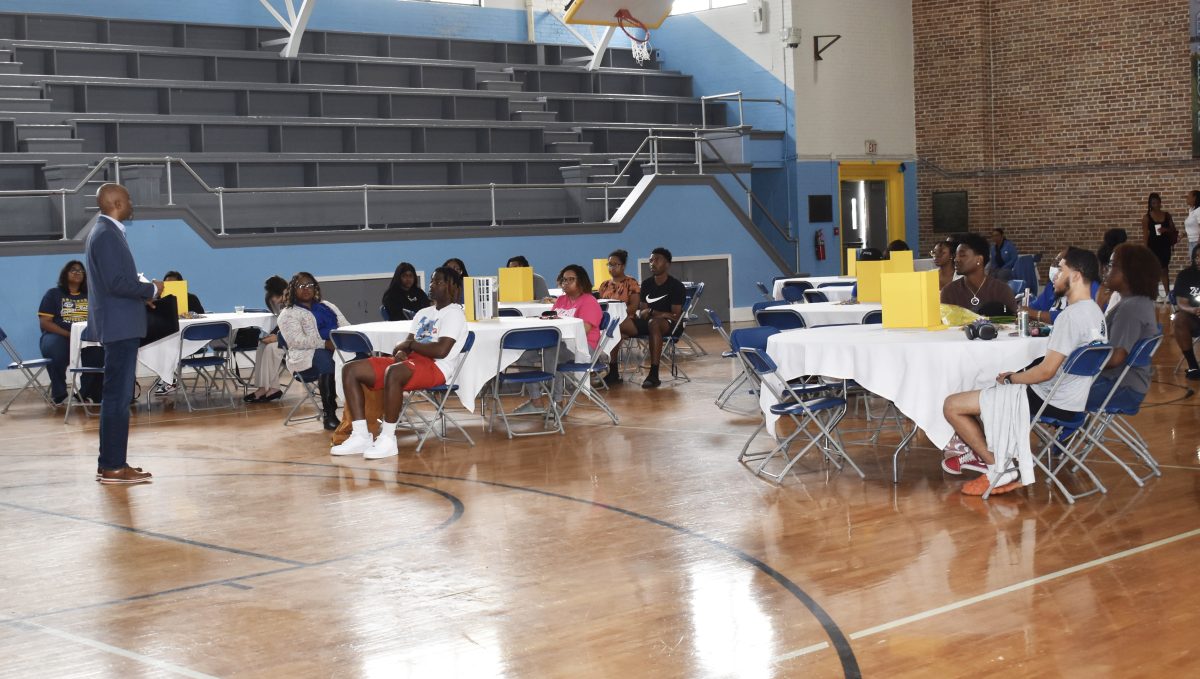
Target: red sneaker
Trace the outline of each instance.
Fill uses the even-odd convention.
[[[986,473],[987,469],[987,464],[973,452],[968,452],[955,457],[947,458],[943,460],[941,466],[946,473],[955,475],[959,475],[965,470],[980,473]]]

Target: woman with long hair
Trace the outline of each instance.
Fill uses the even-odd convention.
[[[56,405],[61,404],[67,397],[66,371],[69,363],[71,328],[72,323],[87,321],[88,313],[87,281],[84,263],[78,260],[71,260],[62,267],[55,286],[46,291],[39,306],[38,316],[41,333],[39,345],[43,357],[51,361],[47,371],[51,384],[51,396]]]
[[[382,298],[381,302],[390,320],[397,321],[406,319],[405,311],[410,312],[409,317],[431,304],[428,296],[419,285],[415,268],[410,262],[401,262],[396,268],[392,279]]]
[[[284,296],[284,307],[278,317],[279,331],[287,346],[286,363],[289,370],[300,375],[306,381],[318,382],[324,416],[323,427],[331,431],[338,427],[336,390],[333,355],[335,347],[330,337],[332,330],[350,324],[334,303],[323,300],[319,284],[312,274],[303,271],[295,274],[289,283]]]
[[[1148,198],[1146,214],[1143,216],[1141,224],[1146,246],[1157,256],[1161,265],[1161,272],[1160,279],[1162,286],[1162,291],[1157,301],[1166,302],[1166,293],[1171,289],[1168,277],[1168,269],[1172,253],[1172,248],[1178,239],[1178,232],[1170,214],[1162,209],[1161,199],[1158,193],[1151,193]]]
[[[248,403],[255,403],[273,401],[283,397],[278,383],[279,371],[284,355],[278,343],[278,330],[273,328],[271,332],[260,338],[257,347],[252,381],[256,388],[255,392],[247,393],[243,400]],[[288,282],[280,276],[274,275],[264,281],[264,307],[278,317],[283,308]]]

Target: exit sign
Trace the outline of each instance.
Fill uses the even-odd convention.
[[[876,155],[878,152],[878,142],[873,139],[869,139],[864,142],[866,154],[871,155]]]

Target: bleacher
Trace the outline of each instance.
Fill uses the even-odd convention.
[[[491,224],[532,224],[604,221],[630,190],[627,185],[603,191],[571,185],[611,180],[652,130],[668,132],[725,123],[725,104],[711,103],[703,116],[688,75],[635,65],[627,49],[609,49],[599,70],[592,72],[568,61],[588,54],[585,47],[315,31],[305,33],[299,59],[287,61],[261,43],[285,36],[279,29],[80,17],[0,14],[0,190],[73,188],[103,156],[172,157],[186,161],[209,186],[236,189],[410,184],[430,189],[371,193],[369,215],[371,228]],[[362,196],[345,193],[226,193],[224,226],[230,233],[363,228]],[[0,240],[38,240],[62,236],[61,207],[55,197],[0,199]],[[183,167],[171,168],[173,198],[216,229],[218,203]],[[134,195],[143,204],[167,204],[163,164],[121,169],[143,183]],[[663,142],[657,160],[686,173],[695,156],[691,142]],[[68,233],[76,232],[88,219],[83,194],[67,200]],[[475,190],[446,191],[433,187],[483,185]],[[115,180],[113,167],[93,180]],[[488,184],[530,186],[488,190]]]

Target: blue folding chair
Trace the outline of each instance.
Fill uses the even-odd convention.
[[[876,309],[865,313],[860,322],[862,325],[871,324],[882,324],[883,318],[882,310]]]
[[[218,408],[223,406],[211,404],[214,393],[224,394],[229,399],[229,408],[235,406],[232,390],[229,387],[229,381],[237,381],[229,370],[226,358],[213,353],[208,345],[215,340],[223,340],[231,346],[233,336],[231,324],[223,321],[211,321],[186,325],[181,329],[179,347],[180,353],[173,379],[180,387],[176,393],[182,395],[189,411]],[[203,386],[205,399],[210,405],[200,408],[192,404],[191,394],[197,394]],[[202,341],[206,343],[200,352],[195,352],[185,355],[184,343],[195,341]],[[189,369],[193,371],[192,385],[190,390],[184,378],[184,369]]]
[[[299,383],[304,392],[300,400],[295,403],[285,417],[284,426],[296,423],[312,420],[319,420],[323,417],[324,411],[318,395],[317,379],[307,380],[301,372],[292,372],[292,378],[283,389],[285,395],[290,389],[292,384]],[[297,416],[297,413],[305,403],[311,405],[314,411],[314,415],[304,416]],[[289,347],[282,332],[277,335],[279,347],[286,353]]]
[[[1148,444],[1127,419],[1138,413],[1145,395],[1120,387],[1130,370],[1150,367],[1153,356],[1163,341],[1163,334],[1137,341],[1126,357],[1123,369],[1113,383],[1101,404],[1088,410],[1088,421],[1079,433],[1085,438],[1084,448],[1077,455],[1083,462],[1091,452],[1098,448],[1127,472],[1141,488],[1149,478],[1162,475],[1161,468],[1150,452]],[[1132,451],[1136,460],[1149,470],[1148,474],[1140,475],[1106,445],[1115,442],[1123,443]],[[1065,460],[1054,470],[1057,474]]]
[[[739,463],[758,462],[753,473],[779,482],[811,448],[816,447],[822,452],[823,457],[841,471],[847,462],[864,479],[864,474],[847,454],[836,433],[837,424],[845,416],[847,404],[844,398],[828,395],[828,389],[825,385],[797,386],[778,378],[776,365],[763,349],[743,347],[739,353],[757,376],[759,385],[773,396],[775,403],[769,407],[773,415],[790,417],[796,427],[795,431],[781,440],[776,436],[776,445],[767,451],[749,452],[749,447],[757,436],[766,426],[765,418],[748,439],[739,454]],[[791,454],[791,443],[802,434],[808,437],[806,444],[797,452]],[[767,471],[766,467],[777,455],[784,462],[778,472]]]
[[[580,396],[585,396],[608,416],[614,425],[619,423],[619,418],[606,401],[591,385],[592,377],[599,372],[597,368],[601,357],[605,355],[603,348],[607,342],[611,341],[619,324],[613,321],[608,312],[603,312],[600,327],[603,334],[587,363],[571,361],[559,363],[556,371],[563,376],[567,390],[568,401],[562,410],[562,416],[566,417],[576,405]]]
[[[825,292],[813,289],[815,290],[807,290],[803,292],[804,299],[806,303],[824,303],[829,302],[829,299]]]
[[[552,393],[552,385],[555,377],[561,333],[557,327],[541,328],[519,328],[508,331],[502,334],[497,362],[497,374],[492,383],[492,412],[489,421],[489,430],[493,429],[495,416],[498,412],[503,421],[509,438],[554,433],[564,434],[561,415]],[[541,394],[547,398],[548,404],[545,412],[535,414],[543,420],[545,431],[514,433],[508,418],[525,416],[506,412],[502,405],[500,389],[507,384],[520,385],[537,385]],[[512,366],[504,369],[504,354],[505,350],[534,351],[539,353],[541,361],[540,369],[531,369]]]
[[[502,317],[523,318],[523,313],[518,309],[507,307],[500,307],[498,310],[498,316]]]
[[[752,305],[752,316],[756,315],[760,310],[768,308],[783,307],[790,306],[793,302],[772,300],[768,301],[757,302]]]
[[[2,328],[0,328],[0,343],[12,360],[7,366],[6,370],[18,370],[25,380],[24,384],[6,403],[0,414],[7,413],[13,402],[27,390],[32,389],[40,394],[49,407],[54,407],[49,385],[43,385],[40,380],[40,376],[46,371],[51,361],[45,358],[26,360],[22,359]]]
[[[390,322],[392,320],[385,306],[381,304],[379,308],[379,314],[382,320],[386,322]]]
[[[375,354],[375,350],[371,341],[364,333],[358,331],[335,329],[330,332],[330,339],[333,343],[338,354],[344,364],[354,360],[368,357]]]
[[[1068,356],[1058,377],[1054,379],[1042,405],[1032,417],[1032,430],[1039,441],[1039,448],[1033,455],[1033,463],[1047,475],[1047,482],[1055,485],[1071,505],[1079,498],[1099,492],[1106,493],[1105,487],[1078,455],[1085,437],[1075,436],[1086,422],[1087,413],[1082,411],[1069,418],[1058,418],[1045,414],[1046,406],[1051,402],[1067,375],[1094,380],[1105,367],[1114,349],[1107,344],[1093,343],[1076,349]],[[1054,461],[1057,456],[1062,456],[1087,475],[1092,483],[1092,489],[1073,495],[1055,474],[1064,464]],[[982,497],[988,499],[996,481],[1009,472],[1017,469],[1018,460],[1007,460],[1002,473],[993,475],[988,488]]]
[[[410,392],[410,398],[406,400],[401,420],[414,404],[414,399],[418,399],[434,407],[433,416],[428,418],[421,414],[417,415],[422,422],[419,426],[409,418],[410,425],[418,432],[418,442],[415,450],[419,453],[425,442],[433,435],[440,441],[449,441],[447,425],[451,425],[461,433],[470,446],[476,445],[472,438],[459,422],[445,411],[450,397],[459,391],[458,377],[472,350],[476,337],[474,331],[469,331],[457,359],[457,365],[444,384]]]
[[[806,328],[806,324],[802,315],[796,308],[770,308],[758,311],[755,315],[756,322],[761,326],[770,326],[782,331]]]
[[[705,308],[705,311],[711,321],[713,330],[721,336],[724,341],[730,348],[722,353],[722,358],[737,360],[740,368],[737,375],[726,385],[718,395],[715,402],[718,408],[726,410],[729,401],[749,379],[745,371],[741,366],[741,361],[737,351],[733,349],[730,333],[726,332],[722,320],[714,310]],[[731,412],[750,415],[754,412],[732,409],[727,409]]]
[[[788,281],[783,284],[781,291],[781,295],[784,301],[791,303],[805,303],[804,291],[812,289],[812,284],[806,281]]]
[[[817,288],[821,289],[825,288],[844,287],[852,287],[856,285],[856,281],[831,281],[817,284]]]

